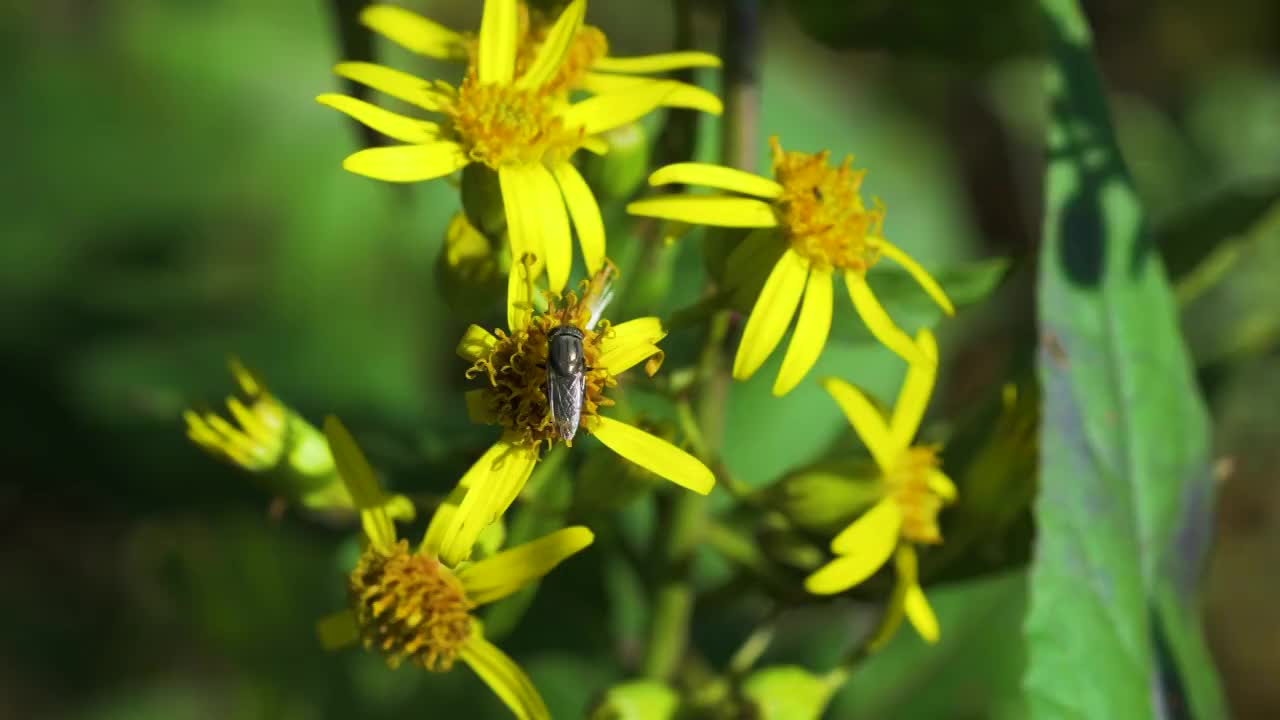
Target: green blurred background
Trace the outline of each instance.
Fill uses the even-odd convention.
[[[0,192],[0,366],[8,388],[0,416],[8,478],[0,487],[0,717],[399,717],[506,716],[473,675],[390,671],[368,653],[324,654],[314,639],[314,620],[340,606],[354,547],[350,530],[268,512],[269,500],[240,473],[207,457],[185,440],[179,414],[191,403],[217,404],[232,389],[224,358],[234,352],[265,376],[276,394],[312,419],[338,412],[401,491],[432,493],[449,487],[494,435],[464,422],[455,343],[466,323],[501,324],[498,304],[461,311],[436,290],[436,261],[457,194],[445,182],[395,188],[342,172],[340,160],[363,142],[353,125],[312,98],[341,87],[328,69],[341,55],[336,9],[328,3],[233,0],[52,0],[0,8],[0,136],[7,140]],[[1208,594],[1208,630],[1234,712],[1242,718],[1280,715],[1280,618],[1275,611],[1280,551],[1280,283],[1280,6],[1270,0],[1087,2],[1123,148],[1177,282],[1186,333],[1214,418],[1221,493]],[[944,330],[944,390],[934,409],[956,415],[1020,368],[1033,339],[1029,257],[1038,237],[1042,119],[1035,18],[1019,0],[926,3],[905,10],[877,0],[839,3],[766,3],[761,130],[794,149],[852,152],[870,172],[864,187],[888,204],[887,234],[932,268],[1003,255],[1016,261],[1007,283]],[[1016,570],[932,589],[945,639],[932,649],[907,632],[864,666],[831,708],[828,717],[1021,717],[1023,572]],[[591,551],[555,574],[504,646],[528,667],[557,717],[577,717],[602,690],[633,672],[643,621],[606,612],[623,595],[601,552]],[[733,387],[725,445],[731,472],[759,487],[848,437],[840,412],[811,381],[780,401],[768,395],[778,356],[750,382]],[[617,54],[665,51],[673,42],[669,7],[596,0],[587,19],[606,30]],[[850,624],[839,605],[791,615],[766,660],[829,667]],[[897,359],[855,337],[835,340],[814,372],[851,377],[887,398],[901,377]],[[703,279],[698,235],[661,252],[679,254],[678,287],[645,312],[667,313],[694,298]],[[734,616],[705,614],[694,635],[713,662],[722,662],[750,628]],[[456,28],[476,27],[480,5],[403,2]],[[458,72],[378,44],[379,58],[430,77]],[[715,50],[717,5],[696,4],[696,46]],[[715,122],[703,122],[701,155],[715,152]],[[635,239],[612,227],[613,253]],[[698,338],[673,335],[674,353]]]

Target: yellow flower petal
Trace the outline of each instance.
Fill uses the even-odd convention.
[[[338,94],[322,94],[316,98],[317,102],[337,110],[380,133],[396,140],[407,143],[429,143],[436,140],[439,129],[437,124],[400,115],[355,98]]]
[[[665,337],[666,333],[657,317],[645,317],[631,320],[611,327],[609,332],[600,342],[601,354],[596,365],[609,370],[613,375],[618,375],[637,364],[661,352],[656,343]]]
[[[654,343],[633,343],[613,348],[608,352],[602,353],[595,366],[607,369],[614,376],[619,375],[637,364],[663,351]]]
[[[352,436],[335,416],[327,416],[324,422],[324,430],[337,470],[354,502],[356,508],[360,510],[363,528],[374,549],[384,552],[389,551],[397,540],[394,526],[385,509],[386,501],[373,470]]]
[[[928,361],[910,365],[896,401],[890,422],[890,431],[894,448],[898,451],[904,450],[911,445],[927,407],[934,384],[937,371],[937,347],[932,333],[925,328],[917,333],[916,346]]]
[[[505,437],[487,451],[468,471],[460,482],[469,489],[445,532],[440,547],[440,558],[446,565],[453,566],[468,558],[475,542],[482,531],[501,516],[519,494],[533,469],[538,456],[537,448],[514,442]]]
[[[355,174],[390,182],[415,182],[433,179],[453,173],[469,163],[469,159],[457,143],[449,142],[436,142],[431,144],[403,145],[371,148],[359,151],[347,157],[343,163],[344,169]]]
[[[460,647],[459,656],[480,677],[511,711],[518,720],[550,720],[549,711],[528,676],[511,658],[485,639],[477,626],[470,638]]]
[[[595,427],[590,428],[590,432],[617,454],[637,465],[681,486],[703,495],[709,493],[715,482],[713,473],[699,460],[668,442],[625,423],[600,416]]]
[[[832,274],[830,270],[815,267],[810,272],[796,326],[772,391],[775,396],[781,396],[791,391],[813,367],[825,345],[831,325],[833,298]]]
[[[329,615],[321,619],[317,624],[317,632],[321,646],[326,650],[337,650],[354,644],[359,638],[359,629],[353,613],[349,610],[344,610]]]
[[[437,508],[430,520],[419,549],[421,553],[431,556],[439,556],[440,552],[459,507],[466,495],[468,486],[460,482],[446,497]],[[468,479],[464,475],[464,481]]]
[[[376,4],[364,8],[359,15],[360,22],[367,27],[410,51],[435,58],[447,60],[461,60],[467,57],[465,42],[460,34],[411,11],[394,5]]]
[[[520,88],[539,88],[556,75],[564,59],[566,53],[581,28],[586,9],[586,0],[574,0],[563,11],[539,48],[534,60],[526,72],[515,84]]]
[[[603,267],[606,251],[605,231],[600,209],[594,196],[585,180],[572,164],[563,161],[552,168],[577,233],[587,271],[592,276]]]
[[[661,103],[663,107],[684,108],[719,116],[723,111],[723,103],[715,94],[703,88],[682,82],[669,80],[656,80],[648,78],[592,72],[584,74],[577,87],[596,94],[610,94],[632,89],[646,83],[662,82],[671,83],[675,86]]]
[[[727,227],[763,228],[776,226],[778,221],[770,205],[758,199],[735,197],[674,195],[644,199],[630,203],[626,207],[628,213],[639,216],[654,217],[690,223]]]
[[[457,575],[463,586],[469,599],[478,605],[490,603],[507,596],[544,576],[564,560],[590,545],[595,537],[587,527],[573,526],[551,533],[539,539],[518,546],[463,568]]]
[[[615,93],[597,95],[574,104],[565,110],[562,116],[567,127],[583,126],[586,135],[595,135],[631,123],[659,107],[677,90],[677,84],[669,81],[658,81],[641,85]]]
[[[364,62],[344,62],[336,65],[332,71],[338,75],[369,87],[396,98],[430,111],[438,111],[443,108],[447,99],[434,89],[433,85],[427,81],[407,73],[376,64]]]
[[[885,498],[878,502],[831,540],[831,551],[839,555],[867,555],[874,559],[878,558],[875,567],[882,565],[888,558],[897,544],[903,517],[900,506],[891,498]]]
[[[745,194],[768,199],[778,198],[782,191],[782,186],[774,181],[755,174],[732,168],[707,163],[685,162],[664,166],[650,175],[649,183],[654,186],[677,183],[684,184],[702,185],[726,191]]]
[[[676,69],[695,67],[721,67],[721,60],[716,56],[708,53],[692,51],[684,51],[631,57],[604,57],[597,60],[592,66],[593,70],[608,72],[635,73],[656,73]]]
[[[898,455],[882,413],[859,389],[841,380],[834,378],[823,379],[823,386],[839,405],[852,426],[883,472],[890,472],[896,463]]]
[[[780,258],[765,283],[747,321],[734,361],[733,378],[744,381],[755,373],[776,347],[789,326],[804,289],[809,270],[810,261],[789,248]]]
[[[530,323],[533,313],[533,271],[531,257],[527,254],[520,256],[520,260],[514,262],[509,272],[508,283],[508,297],[507,310],[508,328],[513,332],[523,329]]]
[[[927,487],[945,503],[951,503],[956,499],[958,492],[954,483],[949,477],[939,470],[931,470],[926,479]]]
[[[881,253],[899,264],[910,274],[942,309],[948,315],[955,315],[955,309],[952,303],[936,280],[921,266],[912,258],[899,248],[882,238],[878,238],[878,247]]]
[[[490,354],[497,342],[497,338],[487,330],[480,326],[471,323],[465,332],[456,349],[457,354],[463,359],[473,362]]]
[[[606,353],[621,345],[637,343],[656,343],[665,337],[667,333],[663,327],[660,318],[650,316],[638,318],[611,326],[609,332],[600,342],[601,350]]]
[[[532,177],[529,168],[521,166],[502,166],[498,171],[500,188],[503,200],[508,235],[513,261],[525,255],[533,257],[530,276],[532,280],[541,273],[546,256],[542,235],[538,232],[541,216],[537,204],[535,181]]]
[[[861,553],[855,555],[837,557],[807,577],[804,582],[805,588],[811,593],[819,595],[837,594],[853,587],[867,578],[884,564],[884,558],[875,564],[867,554]]]
[[[931,644],[937,642],[940,637],[940,629],[938,621],[919,584],[907,587],[904,599],[904,609],[908,620],[924,640]]]
[[[550,171],[542,164],[533,164],[526,169],[527,186],[532,198],[532,207],[538,212],[538,219],[534,232],[542,237],[546,255],[546,265],[549,289],[555,293],[561,292],[567,284],[572,265],[572,238],[568,216],[558,184]]]
[[[850,270],[845,273],[846,284],[854,307],[874,337],[889,349],[910,363],[922,363],[927,361],[910,337],[896,326],[867,284],[864,276],[856,271]]]
[[[476,62],[478,78],[481,84],[510,84],[514,76],[518,30],[517,0],[485,0],[479,36]]]

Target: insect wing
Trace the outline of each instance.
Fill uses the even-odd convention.
[[[576,433],[579,425],[584,394],[584,375],[580,373],[562,374],[556,371],[552,364],[548,364],[547,381],[548,404],[557,433],[562,440],[571,441]]]

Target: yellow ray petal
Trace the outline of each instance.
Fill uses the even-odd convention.
[[[719,97],[704,88],[678,81],[666,80],[655,80],[650,78],[590,72],[584,75],[578,85],[582,89],[597,94],[615,93],[635,88],[644,83],[664,82],[674,84],[674,87],[661,104],[665,107],[684,108],[719,116],[723,111],[723,104]]]
[[[376,4],[364,8],[359,15],[359,21],[365,26],[410,51],[435,58],[447,60],[461,60],[467,57],[465,42],[460,34],[422,16],[398,6],[383,4]]]
[[[892,470],[897,460],[897,455],[885,420],[879,409],[857,388],[844,381],[834,378],[828,378],[822,381],[823,386],[836,401],[882,471],[887,473]]]
[[[524,75],[516,81],[516,86],[522,88],[538,88],[553,78],[559,69],[566,53],[581,28],[586,9],[586,0],[574,0],[563,11],[539,48],[534,60]]]
[[[550,714],[532,682],[522,669],[509,657],[498,648],[485,640],[478,627],[459,650],[459,656],[507,706],[518,720],[550,720]]]
[[[508,280],[508,300],[507,304],[508,328],[513,332],[521,330],[530,324],[533,313],[533,293],[532,262],[528,254],[521,256],[520,261],[514,262],[510,270]]]
[[[605,231],[600,209],[594,196],[585,180],[572,164],[563,161],[552,168],[577,233],[587,271],[592,276],[603,267],[606,251]]]
[[[574,104],[565,110],[562,116],[567,127],[572,128],[579,126],[583,127],[587,135],[595,135],[631,123],[659,107],[678,89],[676,83],[668,81],[659,81],[641,85],[615,93],[597,95]]]
[[[772,391],[775,396],[781,396],[791,391],[811,370],[825,345],[831,324],[833,297],[832,273],[830,269],[820,269],[815,267],[810,272],[796,326]]]
[[[901,265],[920,285],[926,292],[943,310],[948,315],[955,315],[955,310],[954,306],[937,281],[912,258],[899,248],[880,237],[877,244],[881,253]]]
[[[597,60],[592,66],[593,70],[608,72],[633,73],[657,73],[675,69],[695,67],[721,67],[721,60],[716,56],[708,53],[692,51],[684,51],[631,57],[604,57]]]
[[[883,565],[884,560],[874,564],[866,553],[860,553],[856,555],[837,557],[807,577],[804,582],[806,590],[813,594],[826,595],[840,593],[853,587],[867,578]]]
[[[644,199],[627,204],[627,212],[634,215],[660,218],[693,224],[701,224],[728,227],[767,228],[777,226],[777,218],[769,204],[755,198],[673,195]]]
[[[917,567],[918,565],[916,551],[911,545],[903,544],[896,553],[896,569],[899,577],[898,582],[903,588],[901,600],[904,614],[923,639],[932,644],[940,638],[939,623],[919,584]]]
[[[564,560],[590,545],[595,537],[587,527],[575,526],[559,530],[534,541],[523,544],[463,568],[457,576],[462,583],[468,598],[478,605],[483,605],[500,599],[543,577]]]
[[[415,182],[433,179],[453,173],[468,164],[469,160],[459,145],[452,142],[436,142],[431,144],[403,145],[371,148],[359,151],[344,159],[343,168],[352,173],[388,182]]]
[[[406,117],[352,97],[338,94],[323,94],[315,98],[319,103],[335,109],[351,117],[366,126],[393,139],[406,143],[429,143],[437,139],[439,127],[436,123]]]
[[[937,642],[940,637],[940,627],[937,619],[922,590],[918,584],[907,587],[904,599],[904,609],[908,620],[924,640],[931,644]]]
[[[503,514],[523,488],[536,462],[538,455],[537,449],[504,437],[484,454],[468,471],[459,484],[465,483],[468,489],[441,541],[440,558],[446,565],[453,566],[468,558],[475,542],[481,532]]]
[[[483,357],[488,356],[497,343],[497,338],[487,330],[475,324],[470,324],[456,348],[457,354],[463,359],[473,362]]]
[[[755,174],[732,168],[707,163],[685,162],[664,166],[650,175],[649,183],[654,186],[676,183],[706,186],[726,191],[740,193],[768,199],[778,198],[782,191],[781,185],[774,181]]]
[[[335,416],[326,416],[324,423],[324,432],[338,472],[354,502],[356,508],[360,510],[363,528],[372,546],[382,552],[388,552],[397,541],[394,526],[385,509],[386,501],[373,470],[352,436]]]
[[[896,326],[867,284],[864,276],[856,271],[850,270],[845,273],[846,284],[854,307],[874,337],[889,349],[910,363],[924,363],[926,359],[908,335]]]
[[[546,264],[549,289],[556,293],[561,292],[567,284],[572,265],[572,238],[568,217],[559,187],[552,173],[543,164],[534,164],[525,169],[527,186],[533,207],[537,212],[537,224],[534,232],[542,237],[546,255]]]
[[[521,166],[503,166],[498,171],[500,188],[503,199],[507,230],[513,261],[524,255],[532,256],[531,278],[535,279],[542,271],[545,261],[545,248],[539,231],[540,213],[535,203],[534,186],[535,180],[531,179],[529,169]]]
[[[621,345],[641,342],[656,343],[665,337],[667,333],[659,318],[650,316],[638,318],[611,326],[609,332],[600,342],[601,351],[607,352]]]
[[[344,62],[336,65],[333,70],[335,74],[367,86],[391,96],[430,111],[440,111],[447,99],[434,89],[430,82],[407,73],[376,64],[364,62]]]
[[[481,84],[510,84],[514,76],[518,30],[517,0],[485,0],[479,36],[476,62],[478,78]]]
[[[810,264],[808,260],[789,248],[780,258],[766,281],[748,319],[734,360],[733,377],[739,380],[745,380],[755,373],[776,347],[789,326],[804,289]]]
[[[715,482],[713,473],[699,460],[668,442],[625,423],[601,416],[597,425],[589,430],[604,444],[619,455],[637,465],[681,486],[703,495],[709,493]]]
[[[926,329],[921,329],[917,334],[916,346],[928,362],[910,365],[896,401],[890,422],[890,431],[894,448],[899,452],[909,447],[917,433],[922,418],[925,412],[934,384],[937,371],[937,346],[932,333]]]
[[[954,483],[949,477],[939,470],[934,469],[928,475],[926,481],[927,487],[945,503],[951,503],[956,499],[958,492]]]
[[[354,644],[359,638],[359,630],[353,613],[349,610],[344,610],[328,615],[317,622],[317,633],[321,646],[327,651],[337,650]]]
[[[438,556],[446,538],[447,533],[468,490],[467,486],[459,483],[446,497],[437,508],[430,520],[419,547],[419,552],[431,556]]]
[[[885,498],[878,502],[831,540],[831,550],[838,555],[868,555],[875,559],[877,568],[885,562],[897,544],[899,532],[903,518],[900,506],[891,498]]]
[[[609,333],[599,341],[601,354],[596,365],[607,368],[614,376],[621,373],[661,351],[655,344],[667,335],[657,317],[646,317],[631,320],[611,327]]]
[[[624,346],[616,347],[610,351],[602,353],[595,366],[607,369],[614,376],[621,374],[637,364],[644,361],[653,356],[663,351],[654,343],[634,343]]]

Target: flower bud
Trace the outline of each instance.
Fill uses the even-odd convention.
[[[471,224],[466,214],[459,212],[453,217],[446,230],[445,237],[435,268],[436,282],[442,296],[451,306],[459,308],[472,308],[486,303],[497,293],[502,293],[505,285],[505,269],[506,253],[496,251],[498,246]]]
[[[882,497],[883,490],[878,479],[879,471],[870,461],[859,458],[822,463],[791,474],[764,491],[765,502],[783,515],[796,527],[822,535],[833,535]]]
[[[751,717],[761,720],[820,720],[832,696],[842,683],[845,674],[822,676],[816,675],[800,666],[777,666],[760,669],[742,680],[740,691],[756,708]]]
[[[473,162],[467,165],[461,173],[461,200],[467,219],[474,228],[492,241],[500,240],[506,228],[506,220],[502,194],[497,173],[482,163]]]
[[[318,513],[354,514],[354,502],[338,474],[327,440],[320,431],[270,393],[260,379],[233,357],[229,362],[231,372],[239,387],[241,397],[234,396],[227,398],[227,406],[234,423],[211,411],[186,410],[183,415],[189,438],[208,453],[254,474],[273,495]],[[388,512],[396,519],[412,519],[415,511],[412,503],[402,496],[390,496],[386,505]]]
[[[680,707],[680,699],[676,691],[662,683],[651,681],[635,681],[615,686],[609,689],[590,715],[590,720],[672,720],[676,717]]]

